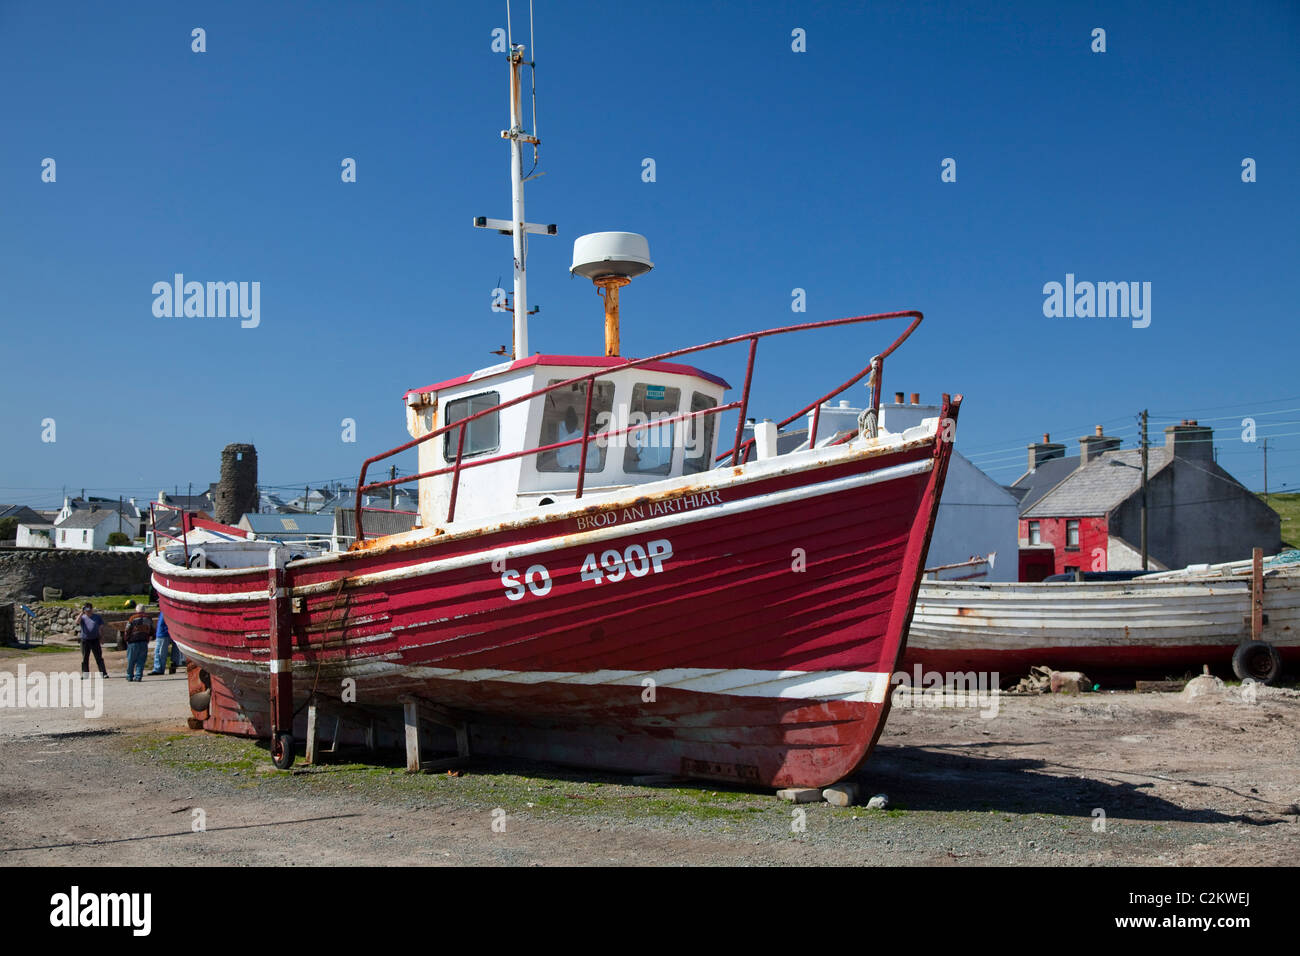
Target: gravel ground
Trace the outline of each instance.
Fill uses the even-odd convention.
[[[895,708],[876,751],[857,779],[864,794],[887,793],[888,810],[789,805],[769,794],[690,783],[636,787],[628,777],[483,757],[460,774],[406,775],[397,752],[365,764],[357,751],[340,752],[321,765],[277,773],[261,743],[187,730],[183,674],[126,682],[124,652],[109,652],[103,717],[88,719],[78,710],[0,708],[0,865],[408,864],[843,865],[1292,865],[1300,852],[1300,692],[1264,689],[1251,702],[1233,688],[1198,695],[1114,693],[1001,698],[996,717],[982,717],[976,708]],[[79,654],[0,651],[0,671],[77,671]]]

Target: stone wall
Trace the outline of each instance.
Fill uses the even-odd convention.
[[[145,554],[137,552],[105,552],[62,550],[24,550],[0,551],[0,601],[24,601],[41,600],[43,587],[60,588],[66,598],[106,594],[147,593],[149,586],[149,572]]]

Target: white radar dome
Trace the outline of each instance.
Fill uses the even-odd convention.
[[[621,276],[629,279],[643,274],[654,268],[649,253],[648,241],[643,235],[625,232],[601,232],[581,236],[574,240],[573,262],[570,272],[586,278],[594,279],[606,276]]]

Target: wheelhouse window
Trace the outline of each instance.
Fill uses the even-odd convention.
[[[674,448],[675,424],[650,424],[628,434],[624,460],[624,471],[630,475],[646,474],[666,475],[670,473]],[[629,411],[628,427],[650,423],[677,416],[680,404],[680,389],[647,383],[638,383],[634,385]]]
[[[1028,521],[1028,543],[1031,545],[1037,545],[1041,544],[1040,525],[1038,521]]]
[[[1069,519],[1066,523],[1066,538],[1065,547],[1077,549],[1079,546],[1079,520],[1075,519]]]
[[[685,453],[683,473],[692,475],[709,469],[717,416],[710,414],[691,419],[682,424]],[[714,399],[700,392],[693,392],[690,411],[693,413],[716,407],[717,403]]]
[[[556,389],[546,394],[540,433],[539,445],[543,446],[583,438],[582,416],[585,410],[587,382],[583,381],[562,389]],[[585,468],[588,473],[604,471],[606,459],[606,440],[596,438],[598,430],[607,430],[613,408],[614,386],[612,382],[597,381],[593,390],[588,431],[593,437],[588,443]],[[578,473],[582,454],[580,441],[562,448],[540,453],[537,457],[537,468],[540,473]],[[553,379],[547,384],[555,386],[565,379]]]
[[[500,446],[499,433],[499,413],[493,413],[474,420],[466,426],[462,458],[466,459],[498,450]],[[500,404],[499,392],[491,391],[447,402],[444,411],[444,418],[449,425]],[[444,436],[443,455],[445,462],[454,463],[461,434],[459,429],[451,429]]]

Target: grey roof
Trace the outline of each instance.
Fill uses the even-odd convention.
[[[178,508],[188,511],[202,511],[210,513],[215,510],[215,502],[206,492],[194,495],[178,494],[163,492],[163,496],[166,503]]]
[[[400,513],[391,511],[367,511],[363,514],[363,525],[367,538],[404,532],[414,528],[417,516],[413,514]],[[355,538],[354,510],[349,508],[340,508],[333,512],[335,533],[342,537]]]
[[[0,504],[0,520],[11,518],[17,519],[19,523],[28,524],[45,522],[44,518],[34,510],[24,505],[6,505]]]
[[[101,511],[105,510],[117,513],[119,509],[125,515],[136,517],[138,510],[138,506],[132,505],[130,501],[126,499],[121,500],[91,496],[85,499],[79,498],[71,498],[68,503],[74,512],[83,510],[88,511],[93,507]]]
[[[267,514],[247,513],[241,519],[241,525],[246,522],[248,528],[257,534],[278,537],[287,537],[309,535],[331,535],[333,531],[333,515],[301,514]]]
[[[1076,456],[1052,459],[1042,463],[1034,470],[1026,473],[1010,486],[1011,493],[1020,498],[1019,509],[1021,516],[1039,500],[1078,468],[1081,456]]]
[[[1070,474],[1028,508],[1022,504],[1021,513],[1023,518],[1107,515],[1141,488],[1141,451],[1136,449],[1107,452]],[[1173,459],[1168,448],[1152,447],[1148,453],[1148,477],[1154,476]]]
[[[62,522],[57,523],[57,527],[61,529],[88,529],[97,527],[106,520],[110,519],[116,523],[119,516],[117,510],[98,509],[94,510],[80,510],[74,511]]]

